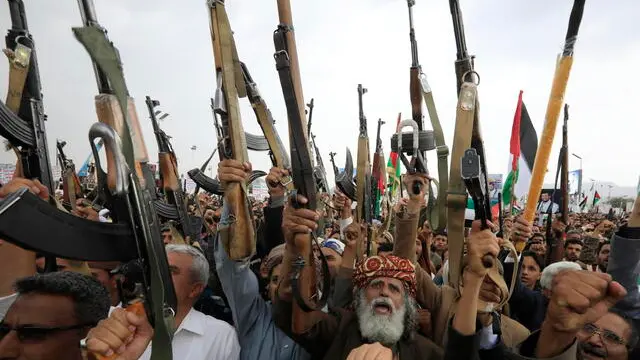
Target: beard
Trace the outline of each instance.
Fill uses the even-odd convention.
[[[411,331],[413,327],[411,319],[415,319],[415,306],[405,298],[404,304],[398,308],[395,308],[392,301],[388,298],[382,297],[375,298],[368,304],[363,290],[358,293],[356,308],[360,331],[363,338],[373,342],[379,342],[384,345],[388,346],[392,346],[400,340],[407,330]],[[388,306],[389,314],[378,314],[375,310],[377,306]]]

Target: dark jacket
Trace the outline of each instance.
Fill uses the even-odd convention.
[[[274,319],[279,328],[310,353],[313,359],[336,360],[346,359],[352,350],[366,343],[360,332],[356,315],[352,312],[341,309],[335,309],[328,314],[322,313],[322,320],[315,325],[306,333],[298,335],[293,333],[291,328],[292,314],[292,303],[284,300],[278,300],[274,309]],[[442,349],[426,338],[415,333],[412,338],[403,337],[398,343],[396,348],[399,359],[406,360],[432,360],[443,359]]]
[[[538,290],[532,290],[526,287],[518,278],[509,302],[510,316],[526,327],[529,331],[533,332],[539,329],[545,317],[549,300]],[[512,276],[519,276],[519,274],[514,275],[514,263],[504,263],[504,277],[509,282]]]

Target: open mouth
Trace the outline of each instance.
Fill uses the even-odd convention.
[[[384,314],[384,315],[393,313],[392,312],[392,307],[385,303],[378,303],[374,305],[374,312],[377,314]]]
[[[606,352],[602,349],[594,347],[586,346],[581,347],[582,352],[584,360],[588,360],[605,359],[607,356]]]

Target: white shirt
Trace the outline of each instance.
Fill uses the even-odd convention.
[[[3,319],[6,314],[8,310],[16,299],[17,297],[17,293],[15,293],[4,297],[0,297],[0,321],[3,320]]]
[[[234,360],[239,359],[240,351],[240,347],[235,329],[225,322],[206,315],[192,308],[184,319],[175,333],[172,342],[173,358],[183,360]],[[139,359],[144,360],[149,360],[151,355],[151,343]]]

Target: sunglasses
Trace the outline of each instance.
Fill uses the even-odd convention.
[[[2,339],[12,331],[16,332],[18,339],[22,342],[36,342],[45,340],[46,337],[54,333],[91,327],[95,326],[95,324],[83,324],[61,327],[43,327],[31,325],[24,325],[12,326],[4,323],[0,323],[0,340]]]

